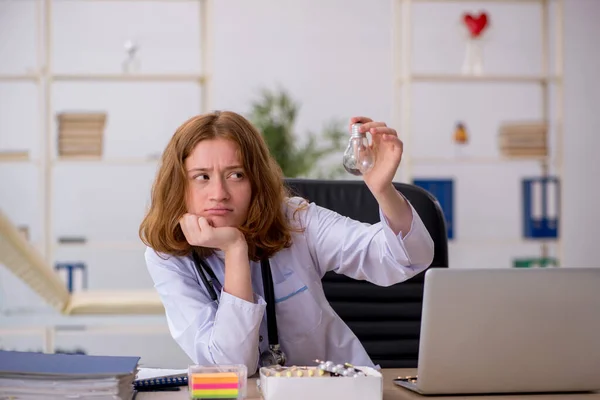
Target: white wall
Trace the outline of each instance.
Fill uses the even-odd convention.
[[[213,108],[227,108],[246,114],[261,88],[285,87],[301,104],[297,128],[299,140],[308,130],[318,132],[326,121],[362,114],[391,123],[395,115],[391,0],[333,0],[323,1],[221,0],[214,2]],[[119,73],[125,39],[140,41],[142,73],[196,73],[201,66],[199,8],[191,2],[82,2],[57,0],[54,9],[53,69],[58,73]],[[54,223],[56,235],[84,235],[97,244],[88,248],[60,248],[56,255],[62,260],[84,260],[89,264],[91,288],[151,287],[136,234],[154,172],[153,163],[132,166],[70,163],[56,166]],[[600,99],[600,85],[595,75],[600,63],[600,51],[595,42],[600,33],[594,19],[600,13],[600,2],[593,0],[566,1],[565,42],[565,171],[562,231],[567,266],[596,266],[595,238],[600,236],[600,214],[594,204],[600,194],[593,182],[599,167],[592,165],[592,153],[600,145],[597,133],[600,123],[596,105]],[[539,255],[538,244],[520,241],[520,178],[541,173],[538,165],[531,162],[516,163],[450,164],[416,164],[414,171],[419,176],[456,178],[456,240],[451,245],[451,267],[509,267],[513,257]],[[60,83],[53,85],[53,112],[82,108],[108,110],[105,157],[142,157],[160,152],[178,124],[201,109],[201,91],[193,83]],[[458,19],[462,11],[486,8],[493,18],[485,47],[485,68],[488,73],[540,73],[540,9],[531,4],[466,3],[458,4],[420,4],[414,6],[413,66],[416,72],[460,72],[464,48]],[[418,84],[413,88],[413,142],[406,150],[416,157],[454,155],[451,138],[455,121],[465,120],[471,136],[468,154],[496,158],[497,125],[508,118],[539,118],[542,93],[536,84]],[[0,83],[0,149],[29,148],[35,158],[39,155],[39,93],[33,82]],[[14,2],[0,1],[0,74],[35,71],[35,9],[33,0]],[[42,218],[35,166],[22,163],[0,164],[0,207],[18,224],[29,224],[35,244],[42,240]],[[39,299],[3,268],[0,272],[0,324],[11,324],[7,314],[42,311]],[[124,242],[117,249],[107,246],[116,241]]]
[[[565,92],[565,123],[566,139],[564,148],[565,166],[563,222],[564,226],[565,265],[571,266],[592,267],[600,266],[598,254],[598,238],[600,238],[600,210],[597,203],[600,198],[598,151],[600,147],[600,114],[598,110],[600,103],[600,81],[597,76],[600,69],[600,47],[598,43],[600,36],[600,26],[594,21],[600,13],[600,2],[593,0],[578,0],[567,2],[565,12],[566,37],[565,66],[566,79]]]

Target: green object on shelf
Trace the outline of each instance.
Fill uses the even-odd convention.
[[[558,262],[556,258],[548,257],[536,257],[532,258],[525,258],[515,259],[513,262],[513,268],[521,268],[544,267],[558,267]]]

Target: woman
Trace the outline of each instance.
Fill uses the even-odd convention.
[[[152,192],[150,208],[140,227],[140,236],[148,248],[145,254],[148,269],[164,305],[171,334],[191,359],[198,364],[245,364],[252,375],[262,364],[276,363],[278,353],[269,352],[269,329],[265,289],[272,282],[278,339],[289,365],[312,365],[316,358],[369,366],[373,364],[360,342],[333,310],[324,295],[320,280],[328,270],[383,286],[401,282],[424,270],[433,260],[433,241],[413,207],[394,189],[392,182],[402,156],[402,144],[393,129],[364,117],[351,118],[350,123],[361,122],[363,131],[372,133],[375,165],[363,178],[380,205],[381,222],[370,226],[350,219],[297,197],[289,197],[284,188],[281,170],[271,156],[261,135],[243,116],[230,112],[216,112],[191,118],[178,128],[165,150]],[[263,278],[263,270],[270,271],[270,277]],[[213,282],[206,282],[212,270]],[[268,260],[269,266],[261,265],[261,261]]]

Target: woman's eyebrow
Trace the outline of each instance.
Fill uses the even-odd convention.
[[[209,167],[211,168],[205,167],[196,167],[189,170],[187,171],[190,172],[209,172],[213,170],[215,168]],[[226,171],[237,169],[243,169],[243,166],[242,166],[238,164],[234,164],[236,165],[231,165],[224,168],[225,172]]]

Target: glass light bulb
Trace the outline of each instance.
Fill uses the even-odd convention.
[[[360,123],[352,124],[352,134],[350,138],[346,149],[343,156],[343,165],[347,172],[359,176],[368,172],[373,166],[374,162],[374,158],[367,139],[366,134],[359,132]]]

